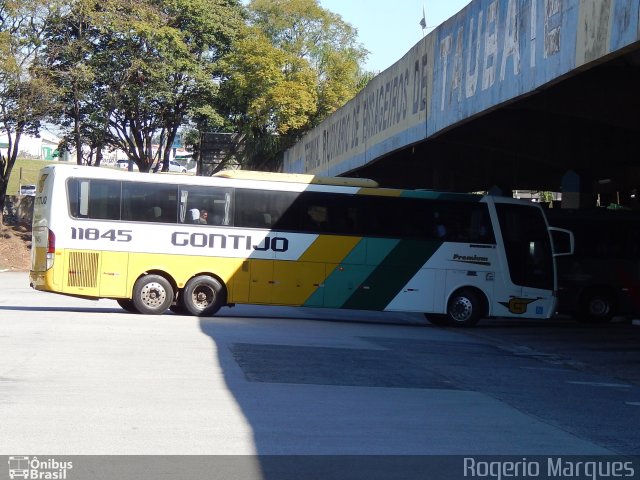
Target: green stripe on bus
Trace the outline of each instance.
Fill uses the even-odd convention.
[[[439,241],[412,239],[406,239],[400,241],[396,246],[363,282],[358,290],[354,292],[341,308],[358,309],[383,310],[388,305],[443,243]]]
[[[439,192],[424,190],[404,190],[400,196],[403,198],[413,198],[426,199],[450,201],[479,202],[483,197],[482,195],[465,193]]]
[[[330,308],[341,308],[343,305],[372,273],[397,246],[399,241],[394,239],[364,238],[356,245],[340,264],[336,265],[334,269],[327,277],[324,282],[324,288],[317,289],[306,301],[304,305],[323,305]]]

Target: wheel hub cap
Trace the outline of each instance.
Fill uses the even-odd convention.
[[[201,309],[203,309],[210,305],[213,301],[214,296],[214,292],[210,289],[205,287],[201,287],[194,290],[193,295],[194,303]]]
[[[468,320],[471,316],[473,312],[473,308],[472,304],[470,300],[464,297],[459,297],[455,302],[451,311],[451,317],[456,321],[460,322]]]
[[[144,304],[150,307],[158,307],[163,304],[166,298],[166,292],[162,286],[158,283],[154,283],[146,284],[142,291],[142,297]]]

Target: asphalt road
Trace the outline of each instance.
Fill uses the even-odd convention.
[[[91,301],[32,291],[25,273],[4,272],[0,276],[0,454],[10,455],[40,452],[62,455],[567,455],[635,454],[640,451],[639,327],[624,322],[602,327],[585,327],[566,320],[543,322],[489,320],[470,330],[437,328],[426,323],[420,315],[248,306],[222,309],[216,317],[202,319],[169,313],[159,317],[127,314],[112,300]]]

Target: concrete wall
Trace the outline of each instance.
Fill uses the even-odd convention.
[[[283,167],[285,172],[339,175],[355,169],[396,150],[427,139],[458,123],[521,97],[624,48],[640,40],[640,0],[474,0],[468,6],[417,43],[403,58],[373,79],[363,91],[310,132],[285,153]]]

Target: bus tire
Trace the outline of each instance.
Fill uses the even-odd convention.
[[[578,316],[578,321],[582,323],[606,323],[611,321],[616,311],[616,306],[612,295],[604,290],[600,289],[591,289],[583,293],[581,297]]]
[[[116,299],[117,302],[121,308],[130,313],[139,313],[131,299]]]
[[[476,325],[484,313],[483,303],[478,293],[471,289],[466,288],[456,291],[451,297],[447,305],[447,317],[449,326],[460,327],[470,327]]]
[[[173,302],[174,298],[174,292],[170,282],[160,275],[146,275],[139,278],[134,285],[133,294],[133,304],[138,311],[143,314],[160,315],[166,312]]]
[[[185,286],[182,299],[184,306],[189,313],[196,316],[207,316],[214,315],[226,302],[226,295],[225,290],[219,281],[212,277],[207,275],[199,275],[189,280]]]

